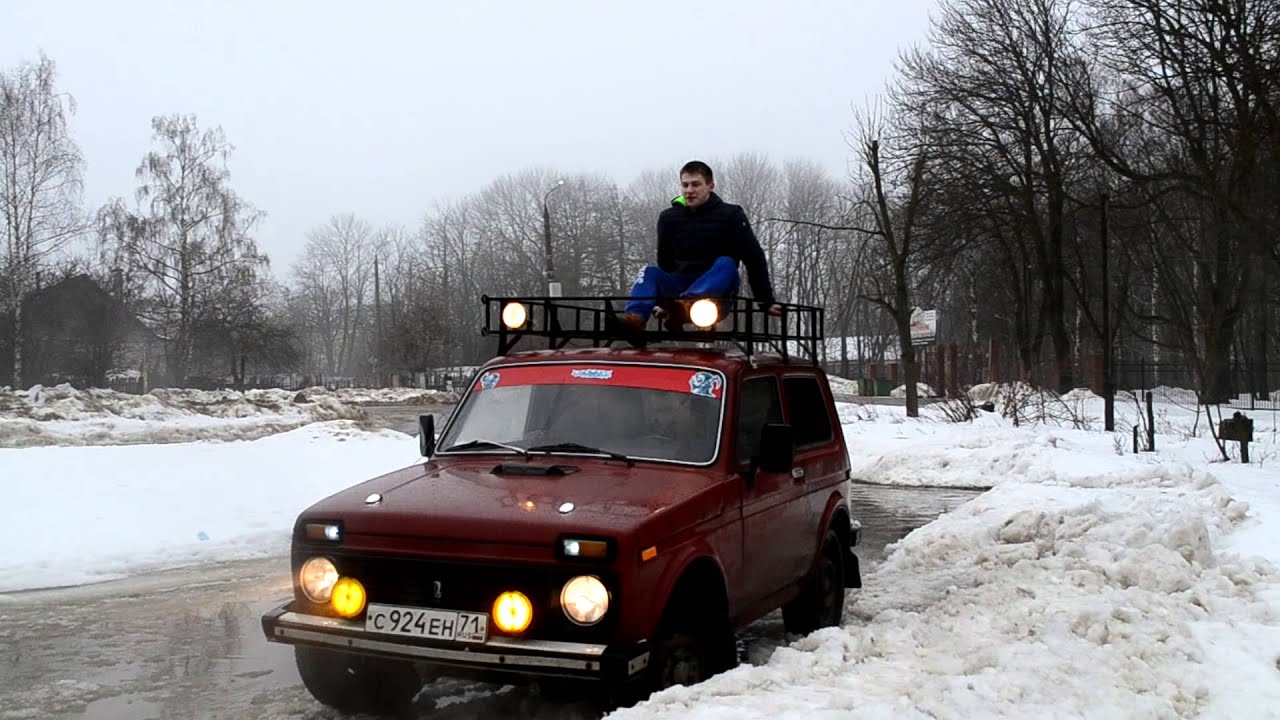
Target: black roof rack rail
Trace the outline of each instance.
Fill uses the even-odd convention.
[[[788,361],[793,355],[817,365],[824,336],[824,311],[820,307],[778,302],[782,309],[781,316],[772,316],[758,303],[748,298],[734,297],[716,299],[719,310],[719,323],[709,328],[697,328],[690,324],[683,330],[653,329],[655,322],[651,320],[643,332],[620,331],[607,318],[633,300],[650,300],[662,304],[671,302],[671,298],[638,298],[618,296],[579,296],[575,297],[521,296],[481,297],[485,308],[483,336],[497,335],[499,356],[507,354],[524,338],[545,338],[549,349],[560,349],[575,341],[589,342],[592,347],[606,347],[639,339],[646,344],[669,342],[725,342],[734,344],[747,356],[770,350]],[[513,310],[514,320],[522,320],[513,328],[504,323],[504,310],[513,303],[522,306],[523,313]]]

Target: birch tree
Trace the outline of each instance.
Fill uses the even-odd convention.
[[[26,63],[13,70],[0,73],[0,251],[0,271],[4,286],[0,287],[0,309],[9,308],[13,319],[11,338],[13,365],[5,375],[19,388],[24,385],[23,368],[24,335],[23,302],[37,274],[50,258],[87,227],[81,212],[81,195],[83,162],[79,149],[70,136],[66,119],[74,110],[73,99],[57,91],[55,63],[43,55],[37,64]]]

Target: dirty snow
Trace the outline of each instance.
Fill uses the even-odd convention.
[[[35,386],[27,390],[0,389],[0,448],[60,445],[109,445],[166,443],[199,440],[249,440],[297,428],[311,423],[343,419],[363,420],[364,412],[329,392],[297,393],[283,390],[207,391],[184,389],[156,389],[140,396],[104,389],[78,389],[65,384],[53,387]]]
[[[916,383],[918,397],[925,398],[935,397],[937,394],[932,387],[924,383]],[[907,387],[905,384],[894,388],[891,392],[891,397],[902,399],[907,397]]]

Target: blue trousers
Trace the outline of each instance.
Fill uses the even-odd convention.
[[[729,257],[719,257],[709,270],[701,275],[690,275],[670,274],[655,266],[648,266],[640,274],[630,293],[630,297],[656,297],[665,298],[688,297],[725,297],[736,293],[740,282],[737,261]],[[651,300],[633,300],[626,305],[625,312],[638,314],[646,318],[651,314],[656,303]]]

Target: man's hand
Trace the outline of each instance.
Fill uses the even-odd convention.
[[[775,316],[781,316],[783,311],[782,305],[776,304],[772,304],[768,309],[768,314]]]

